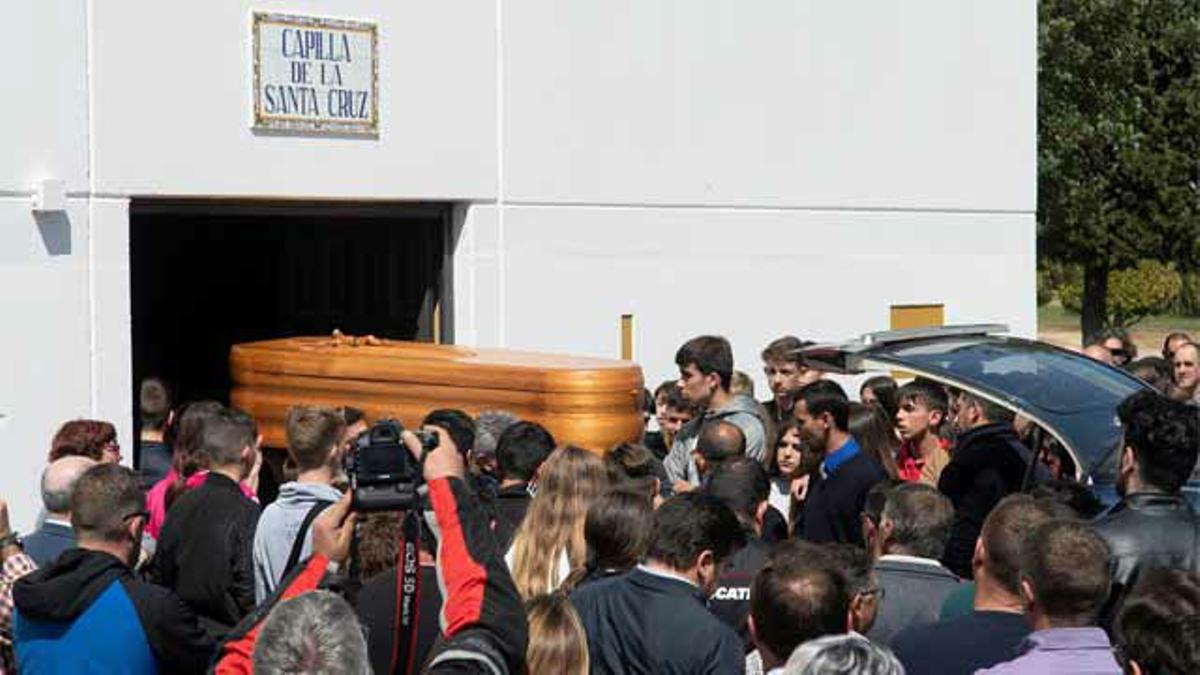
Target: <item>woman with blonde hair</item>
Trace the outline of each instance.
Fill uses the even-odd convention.
[[[557,592],[535,597],[526,604],[526,609],[529,627],[529,638],[526,659],[528,675],[588,675],[590,666],[586,634],[577,613],[565,593]]]
[[[589,505],[609,487],[606,468],[599,456],[577,447],[567,446],[552,453],[539,469],[536,480],[537,490],[526,515],[515,535],[506,559],[521,597],[528,599],[556,590],[573,568],[585,565],[586,559],[584,524]]]

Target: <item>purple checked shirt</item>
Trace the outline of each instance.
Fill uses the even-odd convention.
[[[988,669],[976,671],[977,675],[1121,675],[1122,671],[1113,654],[1111,645],[1106,634],[1102,629],[1094,627],[1079,628],[1056,628],[1037,631],[1027,636],[1020,646],[1021,655],[1014,660],[999,664]]]

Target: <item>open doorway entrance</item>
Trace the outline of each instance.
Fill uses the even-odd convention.
[[[164,378],[172,388],[176,402],[212,399],[227,403],[230,386],[228,358],[230,345],[244,341],[331,333],[336,327],[349,335],[370,334],[400,340],[431,340],[440,335],[441,300],[449,295],[449,275],[443,272],[451,215],[450,204],[404,204],[304,202],[239,202],[218,200],[134,199],[130,206],[130,253],[133,383],[151,375]]]

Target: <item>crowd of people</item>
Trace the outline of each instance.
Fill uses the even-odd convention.
[[[287,414],[284,480],[268,504],[260,496],[264,468],[258,424],[245,413],[208,400],[175,405],[163,381],[142,382],[137,472],[123,466],[113,424],[89,420],[67,421],[54,437],[40,481],[44,508],[36,531],[22,538],[11,529],[6,505],[0,501],[0,673],[418,673],[561,674],[724,673],[1114,673],[1168,675],[1200,672],[1200,519],[1182,493],[1200,453],[1200,417],[1195,406],[1200,349],[1182,334],[1168,338],[1161,364],[1138,358],[1130,343],[1114,333],[1089,344],[1086,354],[1129,369],[1154,387],[1128,397],[1117,411],[1124,432],[1115,505],[1101,505],[1068,453],[1048,442],[1030,448],[1029,423],[989,398],[919,378],[901,385],[887,375],[868,379],[853,400],[841,386],[805,362],[802,339],[783,336],[761,351],[771,397],[756,401],[751,378],[734,369],[731,345],[719,336],[696,336],[676,351],[679,377],[645,393],[646,434],[600,453],[558,443],[545,427],[503,411],[433,410],[391,449],[419,461],[422,487],[407,507],[360,510],[344,458],[377,437],[360,410],[296,404]]]

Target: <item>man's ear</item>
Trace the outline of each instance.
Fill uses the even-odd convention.
[[[931,409],[929,414],[930,426],[935,427],[940,427],[945,420],[945,415],[941,410]]]
[[[881,549],[886,549],[887,545],[890,540],[895,528],[894,522],[887,518],[881,517],[877,532],[877,536],[879,540]]]
[[[1020,584],[1021,597],[1026,609],[1027,613],[1037,601],[1036,595],[1033,588],[1028,579],[1022,578]]]
[[[1133,471],[1136,467],[1136,459],[1132,447],[1125,445],[1122,450],[1119,471]]]
[[[1143,669],[1140,664],[1133,660],[1129,660],[1126,667],[1126,671],[1125,671],[1127,675],[1144,675],[1145,671]]]
[[[984,545],[982,537],[976,539],[972,560],[972,568],[977,569],[984,564],[986,557],[986,549]]]

